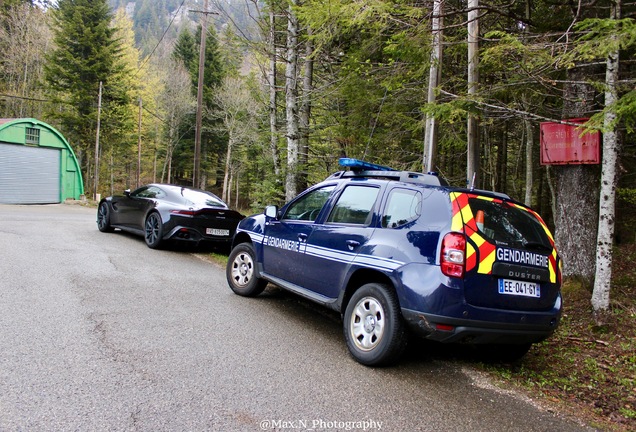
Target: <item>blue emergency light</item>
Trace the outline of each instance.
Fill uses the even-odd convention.
[[[380,171],[397,171],[394,169],[389,167],[371,163],[357,159],[351,158],[339,158],[339,165],[343,167],[349,167],[353,171],[361,171],[365,170]]]

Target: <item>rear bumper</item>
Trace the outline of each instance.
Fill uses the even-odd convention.
[[[510,312],[506,322],[497,322],[440,316],[420,312],[408,309],[402,309],[402,314],[406,322],[415,333],[423,338],[445,343],[494,344],[522,344],[539,342],[552,335],[558,326],[560,319],[560,313],[532,313]]]
[[[164,236],[164,239],[198,243],[201,242],[207,242],[219,244],[225,244],[229,245],[232,240],[232,236],[225,237],[219,236],[212,236],[203,234],[198,228],[183,226],[177,226]]]

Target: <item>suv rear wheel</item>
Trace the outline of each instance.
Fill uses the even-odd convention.
[[[406,346],[407,336],[396,295],[389,286],[377,283],[370,283],[362,286],[354,293],[346,308],[343,322],[345,339],[350,352],[357,361],[368,366],[376,366],[392,364],[400,356]]]

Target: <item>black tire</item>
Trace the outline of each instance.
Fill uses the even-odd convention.
[[[370,283],[360,287],[352,296],[346,308],[343,320],[344,334],[348,349],[355,360],[362,364],[369,366],[383,366],[395,363],[405,349],[408,339],[396,295],[390,286],[377,283]]]
[[[258,296],[265,288],[268,282],[257,277],[255,253],[253,247],[250,243],[241,243],[232,249],[228,258],[226,269],[226,277],[229,285],[233,292],[241,296],[250,297]]]
[[[158,212],[151,212],[147,217],[144,226],[144,236],[147,246],[153,249],[157,249],[161,246],[162,242],[163,232],[163,225],[161,217]]]
[[[113,229],[110,223],[110,210],[106,202],[101,202],[98,208],[97,215],[97,224],[99,231],[104,232],[112,232]]]

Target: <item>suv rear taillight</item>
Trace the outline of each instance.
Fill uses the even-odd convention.
[[[448,233],[443,238],[441,250],[441,269],[443,274],[447,276],[460,278],[464,275],[466,240],[463,234],[459,233]]]

